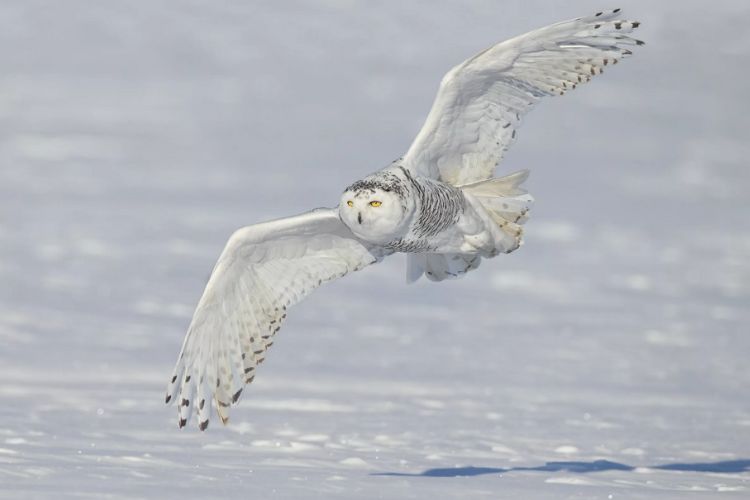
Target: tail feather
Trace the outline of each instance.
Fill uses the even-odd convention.
[[[509,253],[517,249],[522,243],[522,225],[528,220],[530,208],[534,200],[521,185],[529,176],[529,170],[522,170],[503,177],[490,179],[467,185],[461,186],[462,190],[471,195],[478,201],[501,230],[497,238],[498,250]]]
[[[459,186],[462,190],[467,191],[475,196],[484,197],[495,197],[500,196],[505,197],[509,197],[527,194],[527,191],[520,186],[527,180],[530,173],[529,169],[524,169],[505,176],[497,178],[493,178]]]

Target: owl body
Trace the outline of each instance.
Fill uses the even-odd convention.
[[[479,198],[472,193],[472,185],[465,189],[431,178],[413,175],[397,161],[391,165],[350,185],[343,194],[339,208],[339,215],[343,223],[359,238],[369,243],[380,245],[391,252],[442,254],[491,257],[500,253],[515,250],[520,244],[520,229],[513,228],[512,242],[508,242],[507,228],[503,225],[520,222],[516,213],[509,220],[492,216],[492,210]],[[500,189],[490,197],[500,199],[513,196],[506,190]],[[528,209],[531,200],[529,196],[523,210]]]

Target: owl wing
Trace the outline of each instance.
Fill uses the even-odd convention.
[[[487,49],[450,70],[443,78],[434,103],[425,123],[403,159],[403,165],[415,174],[432,177],[454,185],[460,185],[490,178],[497,164],[514,141],[522,116],[544,97],[563,94],[603,72],[603,66],[614,64],[633,53],[626,47],[644,43],[628,36],[640,23],[620,19],[621,9],[610,11],[551,25],[508,40]]]
[[[167,390],[166,402],[178,401],[179,426],[184,427],[195,408],[202,431],[208,424],[212,399],[222,421],[227,422],[229,405],[237,402],[245,384],[251,382],[290,306],[298,302],[323,283],[381,260],[386,252],[358,240],[340,220],[336,209],[318,209],[304,214],[242,228],[231,236],[215,266],[193,316]]]

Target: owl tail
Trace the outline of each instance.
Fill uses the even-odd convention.
[[[499,231],[495,231],[495,253],[509,253],[519,248],[522,243],[522,225],[527,221],[533,198],[521,185],[529,176],[529,170],[522,170],[503,177],[490,179],[471,184],[460,186],[463,191],[469,194],[479,202],[489,216],[497,225]]]
[[[522,170],[500,178],[493,178],[475,183],[459,186],[463,191],[474,196],[490,214],[495,221],[501,225],[504,221],[517,225],[523,224],[528,218],[528,213],[534,200],[521,185],[529,176],[529,170]]]

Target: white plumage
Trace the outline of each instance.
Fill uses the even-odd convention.
[[[628,36],[641,23],[619,19],[620,8],[586,17],[558,23],[519,36],[493,46],[453,68],[444,76],[432,108],[424,125],[404,157],[404,165],[417,174],[434,177],[455,185],[466,184],[491,177],[497,164],[514,141],[522,116],[544,97],[564,94],[603,72],[604,67],[632,54],[628,47],[644,43]]]
[[[189,419],[193,405],[196,405],[202,429],[207,425],[212,398],[216,401],[218,414],[226,422],[228,405],[237,401],[244,385],[253,379],[257,366],[264,360],[266,350],[273,342],[273,338],[286,316],[287,308],[301,300],[322,283],[360,269],[382,258],[383,252],[353,237],[334,209],[317,209],[305,214],[242,228],[231,236],[213,271],[190,324],[168,391],[167,403],[180,392],[179,414],[181,427]]]
[[[167,391],[166,402],[178,401],[179,425],[184,427],[195,409],[201,431],[207,427],[212,404],[223,422],[227,422],[229,406],[237,402],[245,384],[251,382],[289,308],[321,284],[374,263],[394,252],[408,252],[407,280],[414,281],[423,274],[435,281],[457,277],[479,266],[481,259],[516,250],[522,244],[522,228],[533,200],[520,186],[529,172],[524,171],[492,180],[495,167],[514,140],[522,116],[545,96],[560,95],[602,72],[602,68],[631,54],[628,46],[643,44],[627,35],[640,24],[619,19],[620,8],[546,27],[495,45],[457,66],[446,74],[425,124],[403,158],[346,188],[338,207],[313,210],[309,213],[246,227],[232,234],[214,269],[192,319]]]

